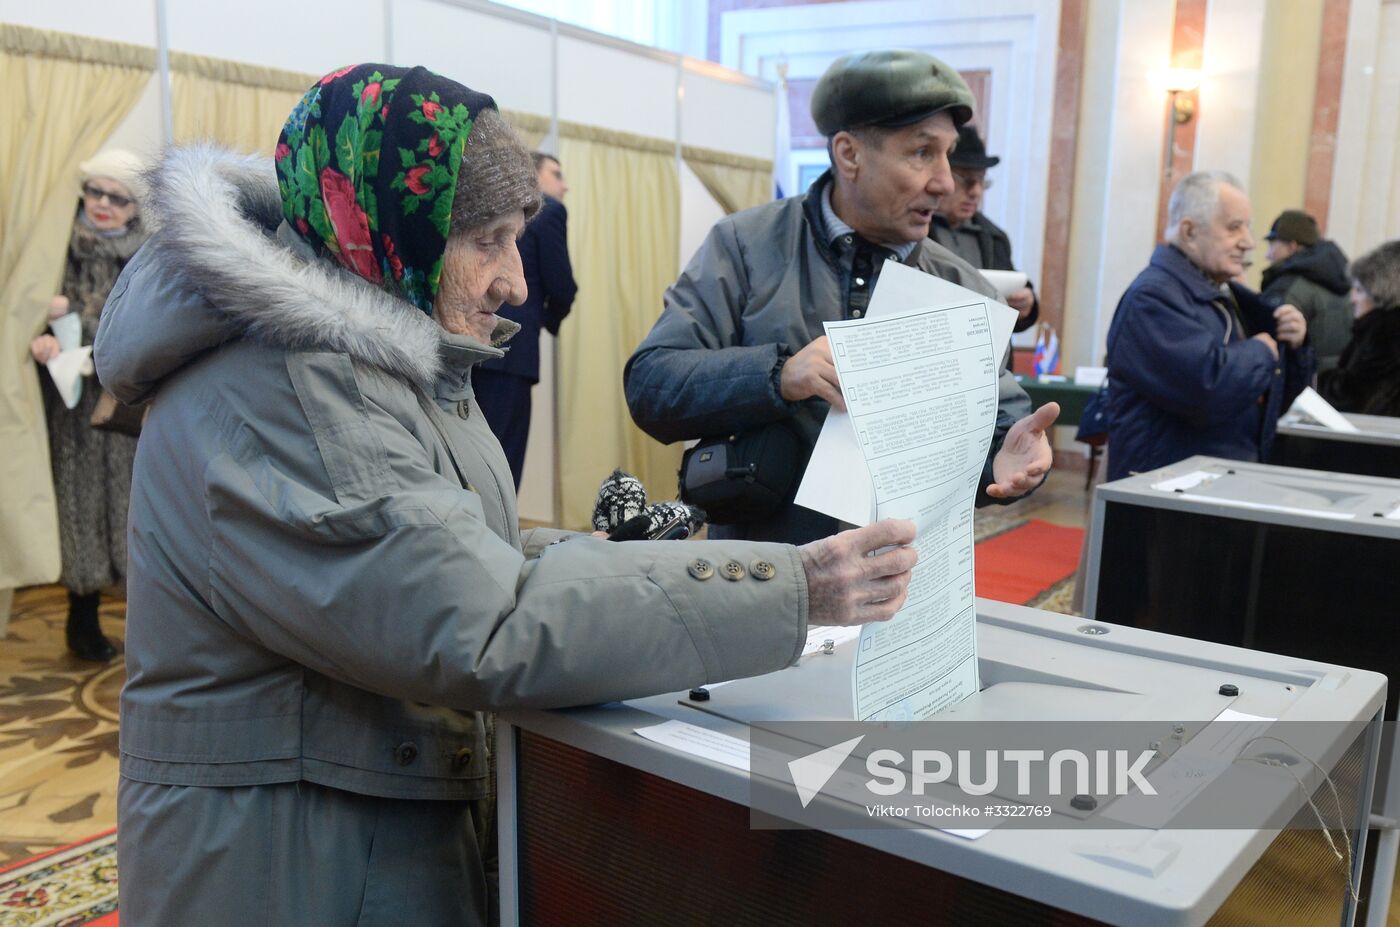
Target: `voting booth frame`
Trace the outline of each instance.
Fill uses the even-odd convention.
[[[870,828],[863,807],[823,796],[851,824],[829,829],[761,829],[751,822],[754,786],[748,773],[638,737],[636,730],[666,718],[746,736],[747,726],[724,714],[684,706],[685,692],[625,703],[561,711],[515,711],[501,716],[498,726],[502,925],[609,924],[841,925],[915,922],[933,925],[1007,924],[1069,927],[1096,924],[1166,927],[1276,923],[1353,924],[1357,908],[1348,889],[1358,881],[1381,734],[1384,680],[1373,674],[1251,653],[1132,629],[1095,625],[1092,637],[1081,619],[978,599],[979,658],[989,679],[1030,686],[1024,709],[1034,718],[1053,663],[1084,683],[1097,677],[1106,692],[1169,692],[1227,675],[1241,683],[1243,710],[1264,708],[1261,697],[1294,700],[1281,714],[1347,720],[1319,757],[1330,780],[1318,780],[1311,800],[1336,811],[1332,847],[1304,805],[1284,830],[1100,830],[1094,825],[1037,831],[999,828],[973,840],[922,827]],[[791,694],[793,669],[715,689],[714,700],[743,685],[749,692],[731,700],[752,707]],[[1108,849],[1165,844],[1173,849],[1156,863],[1094,856],[1099,841]]]
[[[1400,481],[1195,457],[1183,463],[1097,487],[1088,544],[1084,617],[1192,638],[1375,671],[1400,680],[1400,648],[1396,648],[1396,565],[1400,563],[1400,523],[1374,516],[1385,513],[1365,511],[1366,520],[1315,517],[1209,503],[1180,493],[1152,491],[1153,482],[1213,465],[1230,467],[1232,473],[1313,485],[1338,494],[1352,487],[1376,492],[1376,506],[1400,503]],[[1358,923],[1383,924],[1396,860],[1394,823],[1387,830],[1371,829]],[[1393,724],[1386,726],[1374,810],[1392,822],[1400,810],[1400,763]],[[1306,445],[1353,448],[1364,473],[1373,470],[1378,456],[1396,453],[1392,447],[1302,435],[1294,437],[1290,456]],[[1396,697],[1391,695],[1386,702],[1385,720],[1396,721]]]

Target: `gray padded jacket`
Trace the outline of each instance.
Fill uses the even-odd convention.
[[[470,367],[501,350],[446,333],[428,316],[335,267],[298,254],[293,236],[276,234],[282,212],[271,164],[200,148],[174,151],[160,168],[153,206],[163,231],[130,264],[113,290],[97,336],[96,361],[103,384],[126,402],[154,401],[139,445],[131,505],[126,685],[121,698],[122,775],[147,783],[218,786],[303,781],[386,798],[474,799],[488,792],[484,709],[605,702],[781,669],[797,656],[806,630],[807,590],[798,552],[790,546],[717,541],[612,543],[585,537],[543,548],[558,532],[521,539],[507,464],[471,395]],[[692,567],[697,560],[743,563],[747,577],[734,583]]]

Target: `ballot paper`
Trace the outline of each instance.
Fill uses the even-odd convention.
[[[81,397],[84,376],[92,372],[91,359],[91,346],[83,347],[81,317],[75,312],[70,312],[49,321],[49,327],[60,347],[60,353],[45,364],[52,380],[67,408],[72,409],[76,407]]]
[[[854,717],[866,721],[920,720],[978,691],[975,633],[972,512],[980,477],[992,440],[997,411],[1001,351],[992,324],[991,301],[975,292],[920,294],[917,280],[904,280],[903,306],[861,319],[824,323],[858,449],[873,488],[874,518],[907,518],[917,525],[914,546],[921,556],[910,583],[907,602],[890,622],[862,627],[852,677]],[[876,288],[877,300],[894,265],[887,265]]]
[[[1307,387],[1298,396],[1287,413],[1292,416],[1301,415],[1332,431],[1350,433],[1358,433],[1359,429],[1347,419],[1311,387]]]
[[[848,525],[863,526],[874,521],[874,495],[869,475],[848,414],[832,409],[825,419],[794,500],[796,504],[830,516]],[[894,261],[888,261],[882,269],[866,315],[866,319],[875,319],[907,307],[952,302],[986,300],[981,294]],[[988,301],[996,356],[1003,356],[1009,344],[1018,313],[1002,304]]]
[[[92,373],[91,346],[84,346],[63,351],[48,361],[46,367],[55,386],[66,407],[71,410],[76,407],[81,397],[84,376]]]
[[[1029,279],[1025,273],[1016,271],[996,270],[984,269],[979,271],[984,278],[993,285],[1002,299],[1006,299],[1012,294],[1026,287]]]

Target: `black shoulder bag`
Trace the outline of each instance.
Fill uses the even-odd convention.
[[[726,436],[704,439],[684,453],[679,473],[679,497],[684,503],[704,509],[710,522],[718,524],[747,524],[766,520],[779,513],[794,498],[801,471],[805,463],[803,441],[793,425],[786,420]]]

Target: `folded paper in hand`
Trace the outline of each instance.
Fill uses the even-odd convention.
[[[76,407],[81,397],[83,384],[83,377],[94,372],[91,358],[92,346],[83,346],[69,350],[65,350],[47,362],[46,366],[53,382],[67,408],[72,409]]]
[[[1028,279],[1025,273],[1016,271],[982,269],[978,272],[996,289],[999,296],[1003,299],[1007,299],[1014,293],[1025,288],[1028,284]]]

